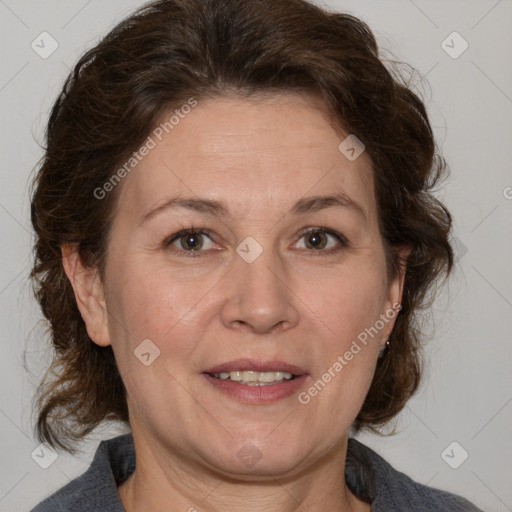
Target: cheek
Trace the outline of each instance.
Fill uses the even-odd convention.
[[[147,337],[152,336],[159,339],[177,323],[182,321],[193,308],[194,304],[198,302],[200,294],[205,284],[193,279],[186,279],[174,269],[164,264],[157,264],[149,257],[137,259],[133,257],[124,261],[122,266],[118,267],[112,275],[112,295],[115,300],[111,304],[112,313],[123,319],[123,323],[127,330],[135,337],[143,336]]]
[[[359,412],[372,381],[380,348],[379,333],[369,335],[370,329],[379,317],[381,304],[380,291],[369,284],[364,287],[362,282],[348,279],[341,286],[332,288],[324,303],[325,324],[330,327],[312,350],[311,360],[316,361],[309,385],[297,398],[316,419],[311,424],[311,429],[327,423],[333,426],[334,432],[346,432]]]
[[[369,264],[363,268],[354,266],[351,270],[340,272],[336,279],[323,282],[323,293],[319,293],[319,288],[310,287],[307,291],[311,299],[311,309],[319,312],[323,333],[313,347],[312,361],[317,361],[311,385],[303,401],[322,395],[318,402],[328,409],[334,411],[342,418],[356,414],[363,401],[372,380],[382,337],[380,316],[386,295],[386,283],[379,264]]]
[[[169,373],[181,375],[194,371],[194,354],[201,347],[200,340],[218,312],[218,305],[213,298],[213,290],[217,291],[222,289],[222,283],[218,283],[222,274],[190,272],[177,272],[165,264],[156,264],[150,259],[127,259],[112,274],[111,301],[109,305],[111,338],[117,361],[122,373],[141,370],[139,361],[135,356],[146,346],[159,357],[151,367],[160,368],[164,371],[151,375],[152,382],[149,386],[155,385],[158,378],[165,381],[165,385],[169,384]]]
[[[181,284],[165,273],[132,268],[130,273],[123,273],[123,268],[115,278],[117,285],[111,289],[116,298],[110,304],[110,314],[109,325],[114,353],[129,399],[130,410],[140,421],[147,422],[146,428],[163,421],[169,431],[176,435],[181,430],[174,424],[169,422],[169,411],[173,410],[175,414],[187,416],[187,393],[182,393],[182,386],[187,387],[186,374],[190,369],[190,361],[201,331],[196,312],[201,308],[197,297],[199,289]],[[128,279],[120,279],[121,275],[129,275]]]
[[[367,328],[371,327],[379,317],[387,294],[386,281],[380,265],[376,262],[365,265],[358,265],[348,266],[334,276],[332,275],[322,279],[317,279],[318,286],[309,285],[304,292],[305,296],[309,296],[313,302],[312,308],[318,315],[326,326],[326,332],[332,335],[335,340],[346,342],[356,337]]]
[[[113,347],[120,366],[131,367],[139,362],[133,356],[140,344],[147,340],[152,342],[147,344],[156,353],[163,353],[171,348],[175,351],[180,351],[180,338],[175,336],[175,332],[183,328],[187,321],[187,312],[190,308],[189,301],[182,296],[188,292],[175,282],[171,287],[169,277],[158,273],[150,272],[143,268],[131,266],[130,271],[125,267],[119,267],[112,276],[111,299],[108,303],[109,321],[109,329]],[[176,341],[171,347],[163,343],[163,339],[172,339]]]

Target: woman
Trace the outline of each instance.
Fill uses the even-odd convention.
[[[55,353],[52,378],[41,386],[37,430],[41,441],[73,452],[73,445],[104,420],[119,420],[129,425],[130,434],[102,442],[88,471],[36,507],[34,511],[190,511],[382,511],[479,510],[464,499],[414,482],[348,434],[363,429],[377,430],[399,412],[419,385],[419,333],[413,316],[432,299],[433,286],[451,271],[453,257],[448,238],[452,217],[431,191],[444,169],[443,159],[434,156],[434,137],[422,102],[387,70],[378,57],[375,39],[366,25],[352,16],[327,12],[304,1],[164,0],[147,5],[118,25],[77,63],[53,108],[48,125],[46,152],[32,194],[32,219],[37,239],[33,275],[42,311],[51,324]]]

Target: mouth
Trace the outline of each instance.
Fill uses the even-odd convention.
[[[234,398],[245,403],[267,403],[284,398],[295,392],[302,386],[309,375],[303,368],[280,361],[258,361],[251,359],[239,359],[207,369],[203,374],[214,387]]]

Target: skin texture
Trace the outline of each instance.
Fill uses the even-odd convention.
[[[401,301],[403,274],[387,280],[384,250],[378,228],[371,162],[366,153],[350,162],[337,148],[346,135],[333,125],[316,99],[291,93],[264,97],[258,101],[229,97],[203,100],[168,133],[120,184],[103,283],[94,269],[83,268],[74,246],[62,246],[64,264],[91,339],[101,346],[112,345],[126,389],[137,458],[137,471],[118,489],[126,511],[276,511],[370,510],[370,506],[356,499],[346,487],[343,476],[348,431],[362,405],[372,378],[379,352],[393,327],[393,319],[306,405],[299,403],[296,394],[269,404],[244,404],[222,393],[201,375],[214,365],[243,357],[282,361],[299,366],[309,374],[301,391],[305,391],[347,351],[358,335]],[[182,208],[164,208],[141,223],[141,218],[176,195],[211,198],[225,204],[230,215],[219,217]],[[296,216],[288,211],[302,197],[344,193],[363,208],[364,216],[349,208],[336,206]],[[172,234],[189,227],[211,229],[211,235],[198,235],[203,244],[200,257],[191,257],[179,239],[166,244]],[[249,235],[264,249],[254,262],[248,263],[235,252],[238,245]],[[161,354],[147,367],[134,354],[135,348],[147,338],[159,348]],[[343,246],[332,235],[320,233],[320,248],[312,248],[314,235],[301,235],[302,228],[328,228],[344,235],[349,245]],[[236,455],[246,443],[254,444],[262,458],[250,468]]]

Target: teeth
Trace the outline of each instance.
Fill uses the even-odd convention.
[[[244,384],[254,386],[270,384],[276,382],[292,379],[293,375],[289,372],[277,371],[267,371],[263,372],[251,371],[233,371],[231,372],[221,372],[212,374],[213,376],[222,380],[230,379]]]

